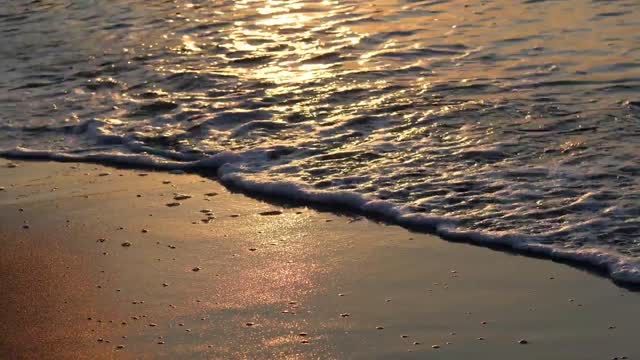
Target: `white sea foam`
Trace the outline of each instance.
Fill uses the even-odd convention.
[[[340,210],[351,210],[412,229],[436,234],[447,240],[483,245],[495,246],[527,254],[532,254],[558,260],[566,261],[603,271],[615,281],[628,284],[640,284],[640,260],[622,255],[607,247],[587,246],[576,248],[563,248],[556,245],[547,245],[540,243],[546,238],[560,237],[573,229],[564,228],[539,235],[527,235],[512,231],[496,232],[461,229],[457,224],[459,220],[454,217],[436,216],[412,212],[407,206],[383,200],[375,199],[354,192],[341,190],[320,190],[311,188],[304,184],[291,181],[265,181],[254,175],[242,171],[244,157],[239,154],[227,152],[191,161],[179,161],[167,160],[147,155],[136,155],[119,153],[99,154],[72,154],[16,148],[0,151],[0,156],[21,159],[62,161],[67,162],[86,162],[135,167],[150,168],[167,171],[217,171],[219,181],[226,185],[252,193],[298,202],[302,201],[314,205],[328,205]],[[582,202],[590,196],[584,196]]]

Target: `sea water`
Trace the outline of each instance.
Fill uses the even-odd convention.
[[[152,167],[162,170],[216,171],[222,182],[245,190],[291,200],[321,203],[364,212],[398,224],[431,232],[451,240],[490,244],[594,266],[620,281],[640,283],[640,3],[636,0],[513,1],[411,0],[146,0],[11,0],[0,4],[0,154],[5,156]]]

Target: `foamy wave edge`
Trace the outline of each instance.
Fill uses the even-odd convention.
[[[456,229],[455,225],[456,219],[411,212],[404,206],[383,200],[373,199],[358,193],[340,190],[336,191],[317,190],[296,182],[264,181],[249,173],[242,172],[241,166],[245,158],[242,154],[223,152],[210,156],[197,159],[177,153],[156,152],[155,156],[144,154],[105,153],[83,154],[65,153],[19,148],[4,150],[0,150],[0,157],[15,159],[56,161],[61,162],[79,162],[168,171],[174,170],[217,172],[218,180],[223,184],[246,192],[264,195],[285,200],[321,205],[328,205],[341,209],[354,211],[414,230],[435,234],[446,240],[501,248],[521,253],[570,263],[597,270],[608,275],[614,282],[627,285],[640,286],[640,260],[625,256],[603,247],[585,247],[578,249],[560,248],[535,242],[540,237],[512,232],[485,232]],[[552,232],[544,237],[553,236]]]

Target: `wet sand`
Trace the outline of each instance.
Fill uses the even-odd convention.
[[[187,359],[308,359],[639,359],[640,351],[635,335],[640,331],[640,295],[618,287],[606,279],[565,265],[447,241],[349,215],[336,215],[302,207],[286,208],[229,192],[213,180],[194,175],[116,169],[88,164],[0,161],[0,359],[150,358]]]

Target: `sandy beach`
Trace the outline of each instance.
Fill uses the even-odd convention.
[[[196,175],[117,169],[90,164],[4,161],[0,161],[0,277],[0,359],[156,359],[578,359],[638,359],[640,354],[635,335],[640,331],[640,294],[615,286],[610,280],[569,266],[446,241],[347,214],[338,215],[302,207],[284,207],[232,193],[213,180]]]

